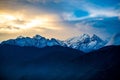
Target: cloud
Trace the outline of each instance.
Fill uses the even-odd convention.
[[[97,17],[101,16],[108,17],[119,17],[120,15],[119,11],[118,13],[117,10],[113,9],[105,9],[101,8],[99,9],[95,9],[89,8],[88,10],[90,14],[90,17]]]
[[[79,20],[87,18],[86,19],[88,18],[99,17],[103,16],[101,17],[120,17],[120,8],[119,3],[116,2],[112,0],[110,0],[110,5],[113,1],[113,3],[116,3],[116,5],[112,6],[105,7],[101,6],[102,1],[101,3],[99,0],[97,1],[93,0],[89,1],[90,0],[83,0],[85,1],[81,0],[76,0],[78,1],[74,0],[71,0],[69,3],[71,7],[74,7],[74,9],[71,8],[71,11],[65,12],[65,10],[62,14],[64,20],[73,21],[71,20],[75,21],[73,20]],[[75,13],[76,11],[77,10],[82,10],[80,11],[80,13],[78,11],[78,15],[80,15],[78,16],[77,17]],[[81,15],[84,13],[85,15],[87,13],[87,15],[86,15],[79,17]],[[105,2],[109,4],[109,1],[105,1]],[[82,11],[85,11],[86,13],[82,12],[81,12]],[[95,3],[97,4],[92,4]],[[83,4],[85,5],[82,5]]]
[[[93,23],[87,23],[83,21],[84,22],[79,22],[75,24],[75,27],[81,32],[85,34],[90,34],[91,35],[95,34],[101,36],[100,33],[105,31],[102,31],[98,28],[94,28],[92,24]],[[105,34],[104,33],[104,35],[105,35]]]
[[[51,2],[58,3],[63,0],[27,0],[28,2],[33,3],[43,3],[43,4]]]
[[[0,26],[6,25],[7,26],[14,26],[20,28],[28,28],[34,27],[38,26],[36,27],[40,26],[38,27],[43,27],[51,29],[58,29],[57,25],[55,28],[54,24],[58,23],[60,20],[60,19],[57,15],[53,14],[49,14],[45,13],[46,14],[41,14],[34,12],[36,13],[30,13],[26,11],[22,10],[24,11],[19,11],[21,12],[18,11],[12,12],[14,14],[11,14],[11,12],[12,11],[5,11],[7,12],[3,11],[5,12],[0,12],[1,13],[0,16],[0,24],[1,22]]]
[[[109,25],[119,23],[115,21],[114,22],[107,23],[108,26],[102,26],[104,27],[97,26],[93,26],[95,25],[87,20],[91,19],[97,19],[93,21],[98,21],[98,23],[103,24],[99,22],[101,22],[106,18],[119,17],[120,19],[120,8],[119,3],[115,2],[119,0],[111,0],[107,1],[103,0],[70,0],[71,1],[65,0],[0,0],[0,32],[3,33],[5,32],[5,35],[12,34],[10,35],[15,35],[14,37],[21,34],[29,36],[33,36],[35,34],[40,34],[46,37],[53,37],[61,39],[65,39],[74,36],[79,35],[83,33],[88,33],[90,34],[95,33],[103,36],[104,33],[106,38],[106,35],[118,31],[119,28],[116,25],[115,28],[117,29],[113,29],[113,27]],[[106,3],[104,6],[103,2],[101,1],[103,1]],[[116,4],[111,4],[111,3],[115,3]],[[96,18],[96,17],[100,17],[101,18]],[[83,21],[85,21],[86,19],[86,22]],[[6,38],[8,37],[7,35]]]
[[[116,35],[115,33],[107,44],[106,46],[113,45],[120,45],[120,33],[116,33]]]
[[[17,30],[21,28],[11,26],[7,26],[5,27],[0,27],[0,31],[2,29],[6,29],[4,30],[9,29],[7,30],[17,29]]]
[[[86,11],[86,14],[87,15],[81,15],[84,14],[85,14],[85,12],[80,11],[80,12],[75,13],[77,12],[63,12],[62,15],[63,20],[68,21],[73,21],[85,19],[89,17],[89,15]],[[80,14],[80,13],[81,13],[82,14]],[[79,15],[79,16],[78,17],[78,15]]]

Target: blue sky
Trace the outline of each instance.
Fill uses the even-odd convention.
[[[20,35],[27,36],[32,36],[36,34],[39,34],[48,38],[55,38],[64,40],[71,37],[76,36],[78,36],[84,34],[88,34],[93,35],[91,34],[96,34],[104,39],[108,39],[109,38],[113,35],[120,32],[120,0],[0,0],[0,38],[1,36],[0,41],[5,40],[10,38],[14,38]]]

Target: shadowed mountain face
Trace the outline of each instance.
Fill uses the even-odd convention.
[[[65,47],[57,46],[47,47],[43,48],[29,47],[23,47],[7,45],[0,45],[0,80],[119,80],[119,70],[120,64],[119,66],[120,60],[120,46],[110,46],[102,48],[93,52],[88,53],[86,54],[80,51]]]

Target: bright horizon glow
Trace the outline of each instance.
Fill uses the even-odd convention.
[[[38,27],[52,29],[59,29],[61,28],[57,28],[53,26],[50,26],[52,21],[55,21],[52,19],[55,19],[50,16],[44,17],[38,16],[34,18],[33,16],[33,18],[25,17],[21,17],[18,15],[12,16],[14,15],[7,14],[3,14],[1,15],[0,16],[0,20],[1,18],[0,23],[2,24],[6,24],[7,21],[7,24],[13,26],[17,27],[21,29],[25,29],[30,28]],[[19,22],[22,22],[22,21],[24,22],[19,24]],[[18,21],[18,23],[14,22],[17,21]]]

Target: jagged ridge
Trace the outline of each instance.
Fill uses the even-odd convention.
[[[0,44],[8,44],[12,45],[25,46],[32,46],[36,47],[41,48],[48,46],[53,46],[57,45],[65,47],[68,47],[79,50],[86,52],[90,52],[90,51],[98,49],[102,47],[106,44],[106,41],[104,41],[96,35],[94,34],[91,38],[88,34],[84,34],[81,36],[75,37],[68,39],[64,41],[58,40],[54,38],[48,39],[46,39],[46,38],[39,35],[36,35],[31,38],[29,37],[24,37],[20,36],[15,39],[11,39],[6,41],[4,41]]]

